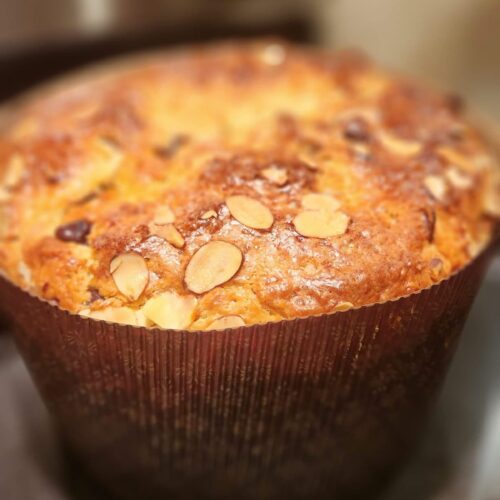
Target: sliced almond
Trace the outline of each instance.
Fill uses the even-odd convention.
[[[293,223],[297,231],[303,236],[308,237],[324,238],[341,235],[346,232],[350,220],[347,215],[340,211],[334,212],[319,210],[308,210],[300,213],[294,218]]]
[[[484,250],[488,243],[488,241],[482,240],[472,240],[467,244],[467,248],[470,258],[474,258],[476,257]]]
[[[444,146],[438,148],[438,154],[451,164],[466,172],[473,172],[487,170],[494,164],[493,158],[487,154],[482,154],[471,156],[467,156],[452,148]]]
[[[458,189],[463,190],[471,188],[473,184],[473,180],[470,175],[469,175],[456,168],[453,167],[448,169],[445,173],[446,177],[453,187]]]
[[[255,229],[267,229],[271,227],[273,223],[273,216],[270,210],[260,202],[247,196],[241,195],[237,195],[226,198],[226,204],[231,214],[237,221],[246,226]]]
[[[379,138],[383,146],[392,153],[397,155],[406,156],[413,156],[419,153],[422,148],[422,144],[418,142],[414,141],[410,141],[401,139],[391,134],[382,131],[379,135]]]
[[[25,166],[23,158],[19,155],[15,154],[10,159],[7,166],[5,175],[3,179],[3,183],[4,187],[8,188],[12,188],[16,186],[19,182],[24,172]]]
[[[270,167],[262,170],[261,173],[262,176],[271,182],[279,186],[282,186],[286,184],[288,180],[288,175],[286,169],[277,167]]]
[[[4,205],[0,205],[0,239],[3,239],[8,238],[9,234],[11,231],[11,224],[8,215],[7,207]]]
[[[147,320],[140,310],[135,310],[129,307],[108,307],[101,310],[91,311],[87,309],[80,311],[79,315],[99,320],[136,326],[148,326]]]
[[[301,202],[304,209],[311,210],[323,210],[335,212],[340,206],[340,202],[333,197],[329,195],[325,194],[314,193],[310,193],[303,196]]]
[[[33,282],[31,270],[26,263],[22,260],[21,260],[18,266],[18,270],[19,274],[23,281],[25,285],[32,286],[33,286]]]
[[[427,190],[432,196],[436,200],[442,202],[445,200],[448,190],[446,183],[443,177],[436,175],[430,175],[424,178],[424,184]]]
[[[346,301],[342,301],[338,303],[337,303],[334,309],[334,310],[338,312],[342,311],[346,311],[353,308],[355,306],[350,302]]]
[[[472,161],[474,165],[478,171],[482,171],[487,170],[492,167],[497,168],[494,161],[493,157],[487,154],[480,154],[473,157]]]
[[[351,146],[352,151],[356,154],[359,159],[365,159],[369,158],[370,154],[370,148],[367,144],[361,143],[353,143]]]
[[[184,238],[174,225],[166,225],[165,228],[165,239],[176,248],[181,248],[184,246],[185,242]]]
[[[236,315],[227,315],[229,316],[224,316],[217,319],[210,324],[206,329],[215,330],[221,330],[229,328],[235,328],[240,327],[245,325],[244,320],[240,316]]]
[[[186,268],[185,275],[185,282],[189,290],[199,294],[204,293],[230,280],[238,271],[242,263],[243,255],[238,247],[230,243],[222,241],[212,241],[199,248],[191,258]]]
[[[144,315],[154,323],[162,328],[171,329],[183,329],[188,327],[193,320],[193,314],[197,304],[197,299],[192,296],[181,296],[174,292],[163,292],[147,301],[142,308]]]
[[[484,209],[487,214],[500,219],[500,194],[495,196],[494,192],[487,195],[485,201],[485,205]]]
[[[149,279],[149,274],[146,262],[143,257],[135,253],[125,253],[117,256],[111,261],[109,270],[112,275],[115,285],[121,294],[131,300],[137,300],[145,289]]]
[[[201,219],[206,220],[212,218],[216,218],[218,213],[213,210],[208,210],[201,215]]]
[[[492,216],[496,218],[500,218],[500,170],[495,169],[492,176],[487,185],[486,191],[484,195],[484,210],[487,214]]]
[[[164,205],[159,207],[155,210],[153,221],[153,223],[157,225],[164,225],[172,223],[175,221],[175,216],[172,210],[168,206]]]
[[[316,161],[311,154],[305,153],[301,153],[298,158],[304,165],[307,168],[313,172],[317,172],[319,170],[319,166]]]
[[[476,170],[474,162],[464,156],[454,149],[449,147],[442,146],[437,149],[438,154],[448,162],[453,165],[459,168],[463,171],[471,172]]]
[[[124,159],[124,154],[116,143],[105,138],[101,137],[96,140],[95,147],[95,152],[96,156],[91,165],[91,170],[89,173],[91,176],[94,184],[97,185],[106,182],[111,179],[121,165]]]
[[[7,191],[5,188],[1,187],[0,188],[0,203],[5,203],[9,201],[12,197],[12,196],[11,192]]]
[[[281,64],[284,62],[286,54],[285,48],[281,45],[277,44],[270,44],[265,47],[262,51],[261,56],[262,61],[266,64],[270,66],[276,66]]]
[[[151,224],[149,227],[151,234],[158,236],[164,239],[173,246],[177,248],[181,248],[185,245],[185,240],[181,234],[173,224],[161,225]]]

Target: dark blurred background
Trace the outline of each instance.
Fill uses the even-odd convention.
[[[500,121],[500,0],[120,0],[0,0],[0,102],[42,81],[89,63],[128,52],[231,37],[273,36],[331,47],[359,47],[378,60],[396,69],[419,76],[466,96],[470,106]],[[492,267],[471,315],[463,339],[432,421],[415,458],[387,495],[387,500],[500,500],[500,262],[498,258]],[[9,335],[0,335],[0,500],[96,500],[105,498],[64,451],[54,433],[47,415],[13,346]]]
[[[40,80],[90,62],[126,52],[168,45],[231,37],[275,35],[294,40],[318,43],[329,46],[359,46],[378,60],[395,68],[426,77],[469,96],[475,105],[500,117],[500,100],[498,93],[500,82],[500,2],[496,0],[195,0],[0,0],[0,99],[8,97]]]
[[[6,98],[35,83],[62,72],[99,60],[125,53],[161,47],[233,37],[254,37],[272,35],[298,41],[310,41],[314,39],[314,10],[307,1],[267,0],[138,0],[0,0],[0,74],[7,76],[0,79],[0,98]]]

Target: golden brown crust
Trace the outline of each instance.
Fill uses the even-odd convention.
[[[166,302],[192,321],[190,327],[203,329],[225,316],[241,318],[246,324],[324,313],[396,298],[431,285],[467,263],[490,236],[492,220],[485,210],[486,190],[491,190],[494,162],[479,135],[462,119],[457,100],[433,92],[377,68],[359,56],[329,53],[273,43],[226,44],[161,56],[135,66],[40,99],[19,110],[17,120],[0,138],[1,195],[0,265],[14,281],[72,311],[91,315],[96,311],[125,306],[137,310],[151,298],[168,291]],[[242,263],[233,262],[234,253],[207,256],[210,266],[230,266],[192,280],[218,284],[204,293],[196,293],[186,284],[185,271],[194,253],[209,241],[230,242],[242,252]],[[122,253],[142,256],[148,274],[128,296],[120,292],[109,263]],[[303,200],[308,193],[323,193],[332,199],[317,207]],[[149,325],[148,308],[137,321]],[[170,207],[174,221],[164,209],[160,221],[159,207]],[[214,251],[224,252],[224,245],[214,245]],[[120,281],[128,273],[123,266]]]

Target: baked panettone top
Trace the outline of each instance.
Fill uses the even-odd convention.
[[[397,298],[435,283],[466,264],[488,240],[499,205],[494,161],[477,132],[463,119],[460,103],[456,98],[434,92],[376,67],[359,55],[331,53],[270,42],[221,44],[140,58],[123,68],[111,67],[24,104],[0,137],[1,211],[0,266],[13,282],[71,311],[101,319],[139,325],[196,329],[219,328],[325,313]]]

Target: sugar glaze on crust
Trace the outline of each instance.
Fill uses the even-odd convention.
[[[357,54],[334,53],[265,41],[199,47],[139,60],[127,68],[77,83],[20,107],[13,124],[0,136],[0,265],[14,282],[70,311],[100,319],[138,325],[198,329],[224,328],[335,311],[392,299],[429,286],[465,265],[489,240],[494,218],[499,215],[499,183],[495,162],[477,131],[463,119],[461,101],[382,70]]]

